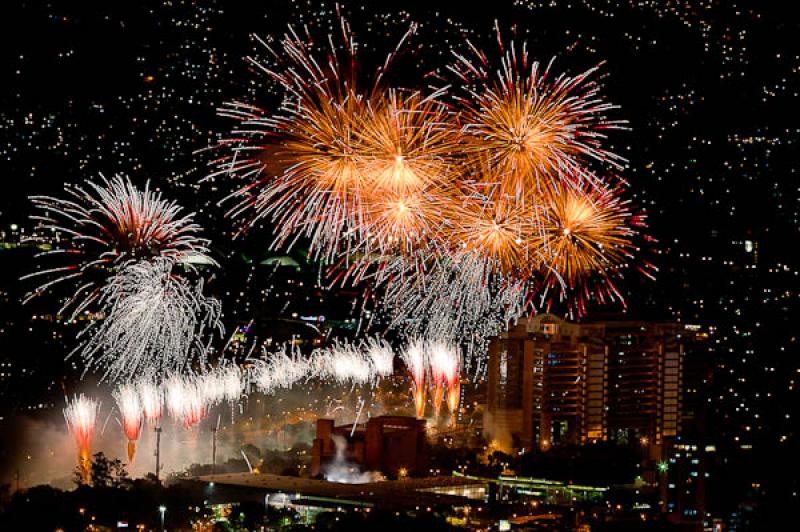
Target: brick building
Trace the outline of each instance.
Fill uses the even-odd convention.
[[[369,419],[367,423],[359,426],[353,432],[352,425],[334,426],[334,421],[330,419],[317,419],[317,432],[313,443],[311,473],[313,477],[324,472],[326,467],[339,456],[344,461],[357,465],[362,471],[378,471],[389,477],[397,477],[401,469],[411,475],[425,475],[427,466],[427,447],[425,425],[425,420],[402,416],[378,416]],[[337,439],[340,446],[337,450]]]

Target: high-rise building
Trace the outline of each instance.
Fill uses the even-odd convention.
[[[681,341],[682,325],[670,322],[604,321],[572,323],[547,313],[522,321],[492,340],[489,347],[488,386],[484,427],[499,442],[524,447],[536,446],[543,448],[563,443],[583,443],[596,440],[637,440],[658,445],[666,438],[676,436],[680,428],[683,347]]]

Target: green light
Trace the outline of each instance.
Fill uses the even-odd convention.
[[[662,461],[657,463],[657,469],[660,473],[664,473],[667,472],[668,468],[668,464],[666,461]]]

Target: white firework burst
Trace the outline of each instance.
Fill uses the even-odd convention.
[[[226,401],[232,404],[238,401],[244,391],[244,384],[243,373],[238,365],[232,364],[217,366],[204,375],[199,377],[206,402],[210,405],[218,404],[222,402]]]
[[[160,258],[151,261],[142,261],[131,264],[113,277],[103,289],[100,301],[105,309],[105,319],[85,329],[80,336],[89,336],[78,349],[88,367],[97,367],[104,371],[103,377],[114,381],[131,379],[135,376],[158,378],[169,372],[179,372],[188,369],[193,362],[204,362],[206,354],[215,333],[222,334],[219,301],[202,295],[202,282],[194,284],[173,274],[174,262],[168,259]]]

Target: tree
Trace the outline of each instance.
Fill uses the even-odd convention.
[[[91,462],[90,477],[91,485],[95,487],[102,487],[125,488],[129,487],[131,483],[129,476],[124,463],[119,459],[109,460],[102,451],[94,454]],[[76,467],[73,480],[78,485],[83,485],[83,480],[80,469]]]

